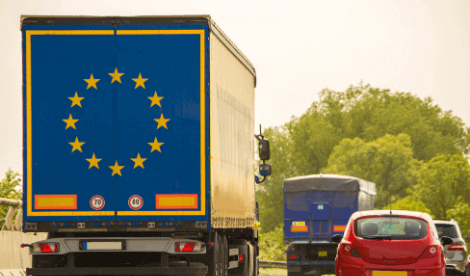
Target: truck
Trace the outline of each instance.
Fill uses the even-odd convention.
[[[271,172],[271,166],[264,161],[269,159],[269,141],[254,131],[254,107],[256,72],[252,64],[212,19],[209,15],[193,16],[141,16],[129,17],[55,16],[33,16],[23,15],[21,19],[23,66],[23,172],[24,232],[46,232],[48,239],[20,246],[29,248],[33,265],[25,272],[29,275],[229,275],[258,275],[258,236],[255,194],[255,182],[262,182]],[[255,137],[259,144],[259,157],[263,162],[259,167],[260,178],[255,177]]]
[[[316,175],[301,176],[285,179],[283,183],[284,197],[284,231],[283,242],[288,245],[286,251],[287,270],[289,276],[298,275],[312,275],[335,274],[335,260],[337,249],[337,244],[330,241],[331,236],[339,234],[343,235],[350,216],[357,211],[374,209],[374,197],[376,193],[375,184],[358,178],[349,176],[320,174]]]

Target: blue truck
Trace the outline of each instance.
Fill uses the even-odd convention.
[[[350,216],[357,211],[374,209],[374,197],[376,193],[375,184],[355,177],[336,175],[314,175],[295,177],[284,180],[283,186],[284,192],[284,243],[288,245],[286,251],[287,268],[289,276],[298,275],[318,275],[335,273],[334,262],[338,245],[329,241],[332,235],[343,234]]]
[[[269,141],[254,133],[254,92],[256,84],[256,73],[252,64],[209,16],[72,17],[68,16],[22,16],[23,90],[23,123],[24,207],[23,232],[48,232],[47,240],[25,245],[32,253],[32,267],[27,269],[26,275],[229,275],[258,275],[258,237],[253,164],[255,137],[258,141],[261,164],[258,171],[264,180],[270,173],[271,167],[263,161],[269,160]]]

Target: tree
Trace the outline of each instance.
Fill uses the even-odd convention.
[[[21,193],[14,189],[21,185],[21,180],[18,173],[14,172],[10,169],[5,173],[5,177],[0,183],[0,198],[15,199],[21,199]],[[0,229],[2,228],[5,222],[5,218],[8,211],[10,207],[8,206],[0,206]]]
[[[423,202],[419,200],[414,198],[411,194],[401,199],[395,201],[395,199],[392,195],[392,201],[394,201],[391,205],[389,204],[383,207],[384,210],[403,210],[421,212],[430,214],[431,213],[430,209],[426,207],[426,206]]]
[[[283,180],[289,177],[319,173],[328,171],[353,175],[375,182],[380,189],[377,198],[378,207],[388,204],[388,195],[392,194],[398,200],[408,195],[405,191],[416,183],[420,165],[439,155],[470,154],[470,128],[466,127],[460,118],[453,116],[451,112],[444,112],[428,98],[423,100],[410,93],[395,92],[385,89],[374,88],[361,83],[340,92],[324,88],[319,94],[320,100],[313,103],[306,113],[299,117],[294,117],[283,126],[271,128],[266,131],[266,136],[271,142],[271,161],[273,172],[257,193],[260,209],[260,219],[265,231],[270,231],[283,222]],[[347,168],[333,167],[340,165],[329,162],[335,149],[341,143],[350,143],[342,145],[342,150],[348,150],[352,146],[357,153],[349,160],[343,160],[349,164]],[[383,144],[372,145],[384,137],[395,137],[395,141],[380,140]],[[366,167],[352,164],[352,159],[370,164]],[[399,135],[407,135],[407,141],[400,141]],[[361,142],[368,150],[360,152]],[[340,157],[342,151],[338,149],[336,159]],[[395,146],[406,150],[403,154]]]
[[[275,128],[269,128],[264,131],[263,135],[270,141],[271,153],[271,158],[269,162],[272,166],[273,170],[272,175],[266,178],[266,181],[260,184],[256,194],[257,200],[259,204],[259,210],[260,222],[262,231],[269,232],[282,222],[283,214],[283,193],[282,184],[284,179],[293,175],[294,167],[292,160],[291,140],[289,135],[290,123],[281,127]]]
[[[342,141],[339,145],[335,147],[328,161],[328,165],[324,172],[328,173],[353,176],[376,183],[377,195],[375,199],[377,208],[380,208],[387,204],[390,196],[394,195],[399,198],[406,196],[406,189],[415,183],[414,171],[420,163],[414,159],[409,135],[401,134],[394,136],[388,134],[383,137],[371,142],[365,142],[357,137],[352,140],[347,138]]]
[[[470,223],[469,219],[470,215],[470,207],[468,203],[460,202],[454,206],[455,207],[446,211],[447,217],[450,218],[454,219],[458,224],[461,231],[461,233],[463,237],[468,236],[470,236]]]
[[[468,161],[459,153],[454,155],[440,155],[435,157],[425,164],[419,172],[418,183],[413,189],[413,192],[417,197],[421,201],[430,209],[431,213],[437,218],[449,218],[447,211],[454,208],[458,203],[470,201],[470,167]]]

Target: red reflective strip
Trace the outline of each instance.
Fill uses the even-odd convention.
[[[308,226],[293,226],[292,224],[291,228],[291,232],[308,232]]]
[[[346,230],[346,225],[334,225],[334,227],[333,231],[336,232],[341,232]]]

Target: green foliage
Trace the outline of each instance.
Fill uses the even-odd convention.
[[[467,203],[461,202],[453,206],[455,207],[446,211],[447,217],[452,218],[457,222],[461,231],[461,233],[463,237],[468,236],[470,236],[470,207]]]
[[[15,190],[15,188],[21,186],[21,180],[18,173],[14,172],[10,169],[5,173],[5,177],[0,183],[0,198],[15,199],[21,199],[21,193]],[[2,228],[5,222],[5,218],[8,211],[10,207],[8,206],[4,206],[0,205],[0,229]]]
[[[419,163],[411,157],[413,156],[410,139],[408,135],[404,133],[394,136],[388,134],[374,141],[366,142],[357,137],[352,140],[347,138],[341,141],[339,145],[335,147],[328,161],[328,166],[323,172],[335,174],[355,176],[376,183],[377,195],[375,199],[376,205],[379,208],[387,204],[391,195],[402,197],[406,196],[406,188],[415,184],[414,171]]]
[[[265,231],[270,231],[283,222],[283,180],[290,177],[328,172],[356,176],[376,183],[378,188],[377,206],[381,208],[388,203],[389,194],[393,195],[399,200],[407,196],[407,188],[413,193],[417,193],[414,187],[418,180],[421,165],[440,155],[460,155],[470,153],[470,129],[465,126],[460,118],[453,116],[451,112],[444,112],[428,98],[423,100],[410,93],[392,92],[360,84],[341,92],[325,89],[320,92],[320,100],[313,103],[306,113],[299,117],[293,117],[291,121],[282,126],[266,129],[265,136],[271,141],[271,159],[267,162],[272,164],[273,172],[266,182],[260,185],[257,196],[260,205],[260,221]],[[419,197],[418,199],[434,212],[431,201],[426,201]]]
[[[418,182],[411,192],[430,209],[431,213],[437,218],[449,218],[447,211],[454,208],[455,205],[461,202],[470,202],[470,167],[468,161],[459,153],[454,155],[440,155],[432,159],[422,167],[419,173]]]
[[[287,245],[283,244],[283,232],[282,225],[276,227],[272,231],[264,233],[261,228],[259,231],[259,243],[260,253],[259,258],[260,260],[281,261],[286,261],[286,249]]]
[[[388,209],[396,210],[400,210],[413,211],[426,213],[430,214],[431,212],[429,208],[427,208],[425,204],[421,201],[413,198],[413,196],[409,195],[401,199],[394,201],[394,197],[392,195],[392,202],[391,207],[390,209],[390,204],[383,207],[384,210],[390,210]],[[434,218],[433,214],[430,216]]]
[[[256,195],[259,206],[260,223],[266,233],[267,232],[274,230],[274,227],[283,221],[283,194],[282,183],[285,178],[294,175],[294,165],[292,162],[291,149],[292,145],[289,134],[288,134],[290,126],[286,125],[279,128],[271,128],[264,131],[263,135],[270,141],[271,153],[271,159],[269,162],[272,166],[274,173],[268,177],[266,181],[260,184]]]

